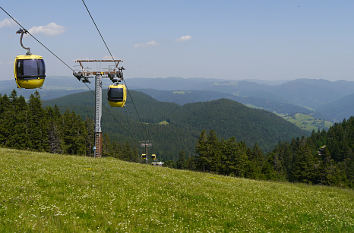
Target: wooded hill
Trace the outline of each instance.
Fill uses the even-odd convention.
[[[143,124],[139,123],[138,116],[129,96],[126,108],[121,109],[109,107],[106,98],[103,102],[103,116],[102,121],[103,131],[109,135],[111,139],[120,142],[124,141],[135,142],[151,138],[153,141],[153,151],[159,154],[161,159],[177,159],[178,153],[183,150],[189,154],[192,154],[199,135],[202,130],[215,130],[220,137],[227,138],[234,136],[241,141],[245,141],[247,145],[252,146],[256,143],[264,150],[268,151],[272,150],[279,141],[288,141],[295,137],[306,135],[307,133],[272,113],[263,110],[253,109],[247,107],[234,101],[224,99],[207,102],[187,104],[183,106],[172,103],[160,102],[143,93],[135,91],[130,91],[138,111]],[[86,91],[85,93],[75,94],[44,102],[45,105],[52,106],[57,105],[63,112],[67,109],[73,110],[78,114],[84,117],[93,118],[94,94]],[[103,94],[104,98],[107,94],[106,90]]]
[[[155,99],[162,102],[169,102],[176,103],[182,105],[190,103],[201,102],[205,102],[220,99],[228,99],[233,100],[240,103],[262,109],[272,112],[280,113],[292,115],[297,113],[310,114],[312,113],[312,111],[304,107],[292,104],[281,102],[274,100],[271,101],[263,98],[251,97],[237,96],[239,95],[207,90],[166,90],[144,89],[140,89],[136,91],[140,91],[149,95]]]

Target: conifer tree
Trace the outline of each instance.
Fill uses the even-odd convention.
[[[15,90],[13,90],[10,97],[11,104],[8,109],[8,113],[13,116],[8,120],[8,128],[12,130],[7,139],[5,146],[20,149],[27,149],[29,146],[29,140],[30,138],[28,132],[27,118],[28,112],[27,104],[25,100],[22,96],[17,98],[17,94]]]
[[[263,153],[257,144],[255,144],[252,150],[251,150],[247,153],[249,157],[249,173],[250,173],[248,177],[259,179],[264,179],[264,174],[263,167],[265,162]]]
[[[85,140],[86,148],[86,155],[89,156],[93,156],[94,137],[94,123],[92,119],[88,118],[85,121],[85,125],[87,133]]]
[[[311,151],[311,150],[305,142],[304,139],[302,139],[295,153],[293,164],[293,167],[291,171],[291,181],[310,183],[313,183],[316,175],[315,166],[316,161]]]
[[[236,153],[238,144],[236,141],[235,137],[231,137],[231,138],[225,141],[224,142],[222,146],[222,154],[225,155],[225,159],[224,164],[225,164],[224,175],[235,175],[236,171]]]
[[[54,110],[50,107],[47,108],[46,113],[47,118],[49,122],[48,123],[48,152],[53,153],[63,153],[62,144],[61,134],[60,132],[61,126],[60,128],[61,116],[59,110],[57,106],[54,106]]]
[[[245,143],[244,142],[240,142],[238,145],[236,152],[235,163],[235,175],[239,177],[245,177],[247,173],[248,167],[248,162],[249,164],[247,153],[247,147]]]
[[[47,142],[47,132],[46,121],[44,117],[44,112],[42,108],[39,94],[37,91],[33,94],[31,94],[28,105],[29,105],[29,111],[27,116],[28,118],[28,132],[30,139],[30,148],[31,148],[38,151],[42,151],[46,150]]]
[[[186,153],[184,151],[180,151],[178,157],[178,159],[176,163],[176,168],[179,169],[185,169],[186,167]]]
[[[4,95],[0,100],[0,143],[1,145],[5,145],[11,133],[11,128],[8,126],[11,125],[13,114],[13,112],[11,112],[11,104],[10,100],[7,95]]]
[[[197,155],[196,164],[197,169],[200,170],[204,171],[207,169],[209,161],[208,159],[207,136],[207,135],[205,130],[203,130],[198,140],[196,147],[196,151]]]

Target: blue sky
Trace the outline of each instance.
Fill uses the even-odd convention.
[[[300,0],[221,0],[217,1],[201,0],[157,0],[141,1],[85,0],[115,57],[123,59],[126,70],[125,77],[201,77],[240,80],[240,79],[285,80],[300,78],[322,78],[332,80],[354,80],[354,1]],[[73,61],[79,58],[102,58],[108,55],[91,21],[80,0],[49,1],[45,0],[22,0],[10,1],[0,0],[0,4],[24,25],[27,29],[31,29],[35,36],[71,65],[75,65]],[[13,70],[12,63],[15,56],[25,52],[19,45],[19,36],[15,34],[18,27],[8,22],[8,17],[0,11],[0,80],[11,79]],[[47,75],[61,75],[70,76],[71,72],[31,38],[26,38],[23,43],[31,47],[32,53],[41,55],[46,59]]]

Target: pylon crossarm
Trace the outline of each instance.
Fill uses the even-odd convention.
[[[122,71],[125,69],[122,67],[118,67],[119,63],[123,61],[121,60],[105,59],[79,59],[74,62],[79,63],[81,70],[77,72],[74,72],[73,75],[80,81],[90,83],[89,78],[95,78],[95,76],[100,75],[102,79],[103,78],[108,78],[112,80],[112,82],[119,82],[123,80],[123,75]],[[90,71],[84,68],[84,67],[83,63],[87,63],[85,62],[92,63],[108,63],[110,62],[115,64],[115,67],[110,70],[108,69],[107,68],[105,72],[104,69]]]
[[[117,60],[109,59],[99,60],[95,59],[91,60],[90,59],[86,60],[81,59],[74,61],[79,63],[84,62],[111,62],[118,63],[123,61],[121,60]]]

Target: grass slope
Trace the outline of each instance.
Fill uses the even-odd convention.
[[[178,170],[124,162],[110,158],[97,159],[13,150],[0,148],[0,232],[93,232],[226,232],[354,232],[354,190],[297,184],[266,182]]]

